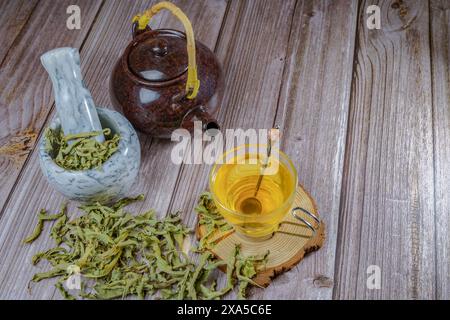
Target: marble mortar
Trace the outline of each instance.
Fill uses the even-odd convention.
[[[102,108],[97,108],[99,119],[103,128],[110,128],[112,133],[121,135],[118,150],[104,163],[100,169],[95,168],[88,170],[80,171],[68,170],[61,167],[56,164],[53,159],[55,155],[48,153],[45,146],[45,136],[43,135],[39,142],[39,156],[41,169],[49,184],[69,199],[84,202],[96,202],[107,203],[126,195],[129,191],[137,176],[139,170],[141,154],[140,149],[140,144],[136,132],[128,120],[119,113],[115,111]],[[61,130],[61,120],[56,116],[49,127],[55,130]]]

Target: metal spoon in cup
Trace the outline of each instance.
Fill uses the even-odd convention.
[[[258,200],[257,196],[260,189],[261,185],[264,175],[264,170],[268,165],[269,161],[272,151],[272,145],[273,141],[279,139],[279,135],[278,131],[280,126],[276,125],[275,128],[270,130],[268,135],[267,152],[267,156],[266,161],[263,165],[262,171],[259,176],[255,190],[254,196],[246,199],[242,202],[240,208],[243,213],[256,214],[261,214],[262,210],[262,203]]]

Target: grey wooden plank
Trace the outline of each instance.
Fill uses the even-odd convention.
[[[12,45],[23,29],[38,2],[37,0],[21,0],[11,1],[5,0],[0,3],[0,26],[1,24],[0,35],[1,42],[0,51],[0,67],[3,61]]]
[[[231,1],[229,12],[216,53],[223,64],[225,75],[225,90],[218,116],[219,122],[222,126],[222,130],[229,128],[270,128],[273,124],[286,54],[291,19],[294,7],[294,1],[278,2],[251,0],[253,1]],[[180,175],[172,196],[171,210],[183,209],[185,221],[190,225],[194,227],[197,217],[193,210],[201,192],[207,188],[207,176],[211,167],[207,165],[199,165],[183,164]],[[268,32],[273,32],[270,37],[263,36]]]
[[[65,199],[49,186],[40,172],[36,151],[34,151],[22,173],[0,220],[0,298],[29,299],[39,299],[60,298],[59,293],[56,293],[51,280],[34,285],[31,294],[26,290],[28,282],[34,273],[48,267],[44,265],[36,267],[31,266],[30,259],[37,252],[51,247],[53,243],[45,235],[30,246],[21,245],[21,241],[30,233],[34,226],[36,211],[43,207],[55,211]],[[98,105],[109,107],[108,80],[114,64],[131,39],[130,22],[134,15],[150,7],[155,1],[111,1],[105,2],[84,45],[81,53],[84,78]],[[147,209],[152,207],[165,212],[170,201],[164,198],[173,190],[173,184],[169,183],[176,180],[176,166],[168,164],[167,156],[170,156],[171,144],[163,142],[152,143],[150,139],[141,135],[143,161],[138,183],[131,192],[147,194],[147,201],[133,208],[138,209],[145,205]],[[197,38],[211,47],[215,46],[226,7],[226,3],[220,0],[191,2],[183,0],[175,1],[186,13],[190,17],[196,31]],[[155,27],[160,26],[175,27],[179,26],[172,17],[164,14],[155,18],[151,25]],[[73,203],[72,208],[77,205]]]
[[[352,90],[340,218],[336,280],[335,298],[350,299],[400,299],[435,298],[436,284],[435,224],[433,162],[432,107],[428,1],[404,1],[395,5],[390,1],[364,1],[360,11],[358,26],[357,53]],[[369,30],[366,26],[366,8],[374,3],[381,6],[382,30]],[[367,268],[375,264],[381,268],[381,289],[371,289],[367,287]]]
[[[76,1],[60,0],[56,6],[54,1],[44,0],[39,3],[21,35],[20,41],[15,42],[4,60],[0,70],[0,181],[0,216],[3,207],[24,163],[35,144],[36,139],[53,103],[51,84],[45,71],[40,65],[39,56],[43,53],[55,47],[67,46],[80,47],[84,40],[101,4],[100,0],[96,1],[82,0]],[[83,17],[81,30],[67,30],[66,25],[66,8],[71,4],[79,4]]]
[[[431,37],[433,96],[433,100],[435,175],[436,237],[436,298],[441,299],[450,299],[450,268],[449,264],[450,258],[450,198],[449,194],[450,182],[450,71],[449,67],[450,61],[450,2],[443,0],[432,0],[430,4],[431,22]]]
[[[282,275],[274,282],[275,290],[263,290],[260,297],[266,299],[331,299],[333,290],[335,258],[340,200],[340,189],[342,177],[352,74],[358,6],[357,1],[300,1],[295,15],[287,64],[276,123],[282,125],[282,147],[292,159],[298,171],[299,181],[310,193],[316,201],[319,213],[325,222],[326,228],[326,239],[324,247],[308,256],[293,270]]]
[[[231,4],[230,11],[217,52],[224,62],[226,88],[219,119],[223,124],[223,128],[271,128],[276,117],[276,122],[282,126],[283,138],[283,148],[292,158],[299,171],[299,178],[317,198],[323,191],[323,196],[318,199],[319,209],[331,227],[326,247],[305,260],[297,267],[279,277],[266,290],[254,289],[250,297],[254,299],[298,299],[331,298],[332,287],[320,287],[328,282],[321,275],[333,278],[334,257],[339,199],[340,174],[343,164],[343,154],[351,76],[351,70],[347,66],[352,64],[357,11],[357,4],[351,1],[299,1],[295,9],[294,3],[253,1],[241,3],[236,1]],[[208,187],[208,174],[211,167],[204,165],[184,165],[172,199],[171,210],[183,209],[185,221],[192,226],[196,225],[197,217],[193,210],[200,193]],[[322,159],[301,157],[309,151],[302,146],[297,138],[301,129],[305,137],[311,135],[315,144],[307,147],[323,148]],[[323,174],[330,171],[334,174],[332,182],[323,182]],[[332,92],[325,98],[321,98],[318,91],[323,90]],[[305,122],[309,111],[315,124]],[[315,171],[316,177],[310,178],[308,170]],[[326,74],[323,68],[328,68],[330,74]],[[317,95],[308,95],[315,91]],[[333,118],[326,117],[332,114]]]
[[[144,193],[146,197],[145,201],[135,205],[135,210],[142,210],[146,208],[154,208],[162,216],[166,215],[180,166],[173,164],[170,160],[170,156],[173,145],[170,141],[152,138],[143,134],[139,134],[142,152],[141,168],[138,180],[131,193]],[[212,50],[215,48],[227,7],[227,2],[223,0],[204,0],[200,1],[178,0],[173,2],[183,10],[192,22],[196,39],[202,42]],[[124,18],[114,18],[115,22],[111,22],[111,24],[119,22],[123,24],[124,33],[117,37],[122,44],[112,51],[110,59],[102,64],[102,68],[96,71],[101,73],[107,80],[112,70],[113,65],[130,39],[129,30],[129,22],[132,17],[158,1],[148,1],[145,5],[136,8]],[[109,94],[109,81],[88,81],[88,86],[92,89],[95,101],[101,104],[110,105]],[[183,31],[183,27],[177,19],[164,10],[154,18],[150,24],[151,28],[174,28]],[[108,37],[115,37],[111,32]],[[111,10],[118,11],[114,6]],[[111,27],[107,25],[105,30]]]

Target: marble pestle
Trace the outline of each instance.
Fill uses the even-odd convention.
[[[79,51],[74,48],[58,48],[45,53],[41,57],[41,62],[50,76],[52,82],[57,112],[65,135],[96,131],[101,131],[102,128],[92,96],[84,84],[81,73]],[[103,142],[104,138],[103,133],[95,138],[98,142]]]

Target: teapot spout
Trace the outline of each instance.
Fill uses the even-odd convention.
[[[220,130],[220,126],[215,118],[208,112],[204,106],[200,106],[188,114],[183,121],[182,126],[183,128],[193,132],[194,126],[194,121],[202,121],[202,130],[208,132],[212,132],[209,130]]]

